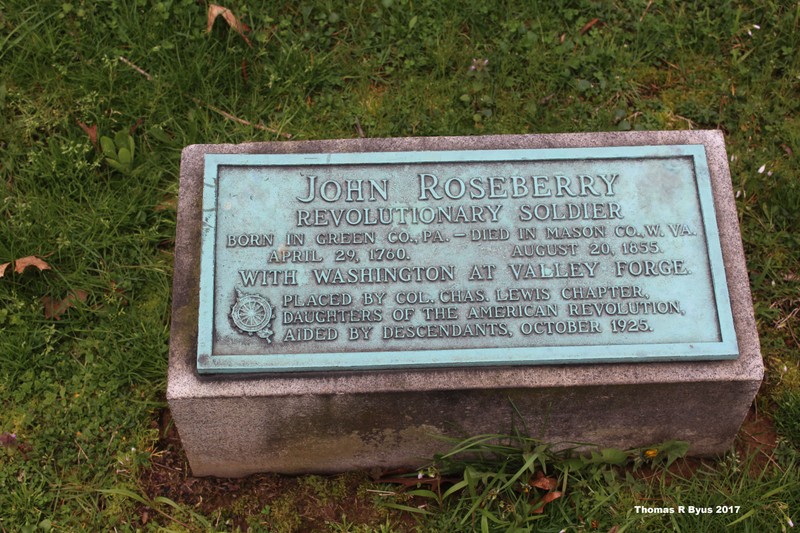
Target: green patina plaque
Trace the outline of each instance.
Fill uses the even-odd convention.
[[[230,373],[425,367],[731,359],[738,356],[705,149],[700,145],[599,148],[254,155],[214,154],[205,156],[200,294],[197,365],[200,373]]]

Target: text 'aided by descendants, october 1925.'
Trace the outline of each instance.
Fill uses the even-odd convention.
[[[633,360],[671,360],[679,357],[720,358],[736,356],[711,190],[702,148],[679,145],[653,151],[648,148],[496,151],[303,154],[260,156],[206,155],[198,368],[207,372],[460,365],[570,363]]]

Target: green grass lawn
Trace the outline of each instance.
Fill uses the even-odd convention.
[[[224,5],[250,27],[246,40],[220,17],[207,33],[208,4],[193,0],[6,0],[0,12],[0,265],[0,321],[0,531],[190,531],[250,529],[254,531],[527,531],[783,531],[800,521],[800,346],[800,160],[800,3],[788,1],[730,2],[632,1],[506,2],[408,0],[232,2]],[[439,465],[465,487],[443,498],[426,483],[416,487],[376,484],[361,476],[280,478],[269,475],[237,486],[201,484],[209,494],[204,505],[179,492],[158,495],[148,482],[166,452],[164,416],[172,266],[180,152],[188,144],[295,139],[677,129],[721,129],[725,133],[767,375],[756,404],[759,416],[778,432],[763,451],[744,446],[717,462],[676,462],[669,474],[660,465],[633,472],[637,452],[629,452],[626,469],[602,462],[577,470],[542,447],[541,464],[565,491],[540,514],[530,512],[530,499],[508,490],[489,495],[524,466],[537,445],[523,439],[487,463],[465,465],[455,460]],[[739,505],[737,514],[651,515],[634,512],[642,504]],[[112,158],[103,153],[100,138],[119,139]],[[27,256],[38,256],[51,268],[21,267]],[[325,502],[332,502],[327,518],[308,519]],[[361,512],[334,504],[352,498]],[[133,142],[132,158],[117,150]]]

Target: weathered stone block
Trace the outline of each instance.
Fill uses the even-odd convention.
[[[633,447],[670,439],[689,440],[692,455],[709,455],[727,450],[761,382],[763,370],[723,139],[719,132],[700,131],[500,136],[447,138],[375,139],[189,146],[185,149],[182,162],[175,265],[168,399],[194,475],[239,476],[261,471],[293,473],[418,466],[444,447],[436,435],[463,436],[524,428],[532,435],[551,442],[589,442],[606,446]],[[590,239],[596,243],[608,243],[618,255],[601,258],[593,268],[603,275],[602,286],[633,276],[627,268],[659,269],[657,260],[671,252],[670,273],[685,272],[659,285],[647,280],[629,284],[672,295],[679,309],[690,316],[683,327],[680,316],[646,317],[653,331],[632,332],[609,316],[586,318],[587,328],[573,343],[556,334],[550,340],[524,333],[520,321],[508,320],[510,336],[440,345],[433,339],[420,343],[344,341],[280,351],[286,326],[279,321],[280,304],[274,306],[272,321],[254,315],[252,323],[242,322],[248,302],[234,296],[235,283],[225,286],[226,295],[213,282],[201,293],[207,270],[201,274],[203,232],[224,219],[209,220],[203,210],[203,179],[207,154],[332,154],[507,150],[618,148],[621,156],[635,147],[689,146],[701,147],[706,162],[711,210],[703,210],[704,224],[677,230],[702,237],[709,246],[675,254],[675,243],[661,245],[650,268],[631,262],[643,255],[623,249],[626,238]],[[646,204],[633,206],[630,196],[610,198],[609,184],[576,178],[574,184],[551,179],[526,183],[530,197],[575,193],[618,201],[625,225],[666,224],[669,220],[645,220]],[[293,196],[300,201],[324,194],[327,204],[347,200],[347,183],[338,199],[335,184],[323,190],[305,176],[305,189]],[[640,194],[669,202],[669,175],[653,175]],[[460,196],[460,184],[420,180],[429,188],[414,194]],[[576,287],[569,275],[588,277],[595,271],[568,267],[561,281],[536,280],[544,287]],[[373,353],[396,350],[400,356],[384,360],[337,356],[357,351]],[[480,244],[495,256],[503,236],[497,231]],[[255,356],[232,370],[225,358],[237,354]],[[578,237],[564,242],[581,243],[581,262],[588,261],[587,240]],[[559,301],[561,317],[584,312]],[[306,364],[308,352],[321,353],[326,364]],[[286,352],[293,355],[277,366],[268,354]],[[233,248],[243,244],[261,248],[260,237],[239,243],[234,235]],[[302,288],[268,286],[269,296]],[[511,222],[482,229],[525,226]],[[506,193],[522,193],[522,180]],[[685,255],[693,267],[674,264]],[[441,244],[448,262],[456,255]],[[448,347],[461,353],[448,361]],[[353,188],[351,200],[366,192]],[[553,198],[551,204],[564,205],[564,198]],[[653,243],[669,238],[654,233]],[[589,327],[602,330],[589,336]],[[545,226],[553,219],[538,219]]]

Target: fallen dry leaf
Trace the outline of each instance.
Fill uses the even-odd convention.
[[[138,118],[134,125],[129,129],[129,133],[132,137],[133,136],[138,128],[142,125],[144,121],[144,117],[139,117],[141,118]]]
[[[540,514],[544,512],[545,505],[561,497],[563,493],[559,492],[548,492],[535,504],[535,508],[531,511],[536,514]]]
[[[52,268],[46,262],[39,258],[35,256],[28,256],[26,257],[20,258],[15,261],[15,273],[21,274],[27,267],[32,266],[36,267],[41,271],[45,270],[49,270]]]
[[[6,263],[0,264],[0,278],[2,278],[5,274],[6,271],[8,267],[11,263],[10,262]]]
[[[558,487],[558,482],[556,478],[550,477],[546,477],[542,471],[538,471],[535,476],[534,479],[529,482],[530,485],[535,487],[549,491],[553,490]]]
[[[586,24],[580,29],[578,34],[583,35],[589,31],[593,26],[599,22],[599,18],[594,18]]]
[[[76,290],[69,293],[65,299],[59,301],[49,296],[44,296],[41,300],[44,307],[44,312],[45,318],[59,320],[62,315],[71,307],[75,307],[78,302],[85,302],[88,296],[85,290]]]
[[[217,17],[221,15],[231,28],[237,32],[244,39],[248,46],[252,47],[252,45],[245,33],[251,30],[250,28],[236,17],[230,9],[214,4],[209,4],[208,15],[207,32],[210,32]]]
[[[94,146],[98,149],[98,140],[97,125],[88,126],[79,120],[76,120],[77,123],[81,128],[87,135]]]

